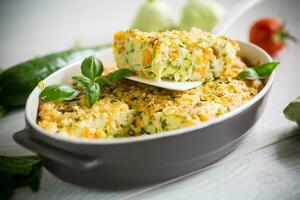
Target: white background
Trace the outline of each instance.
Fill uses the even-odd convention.
[[[33,57],[38,56],[72,47],[77,40],[81,41],[82,46],[109,43],[112,39],[112,34],[116,31],[128,28],[131,24],[136,14],[136,10],[144,0],[43,0],[0,0],[0,67],[4,68]],[[300,7],[300,1],[296,0],[283,1],[277,0],[268,0],[258,6],[263,12],[258,12],[255,8],[235,23],[228,35],[237,39],[246,40],[250,22],[251,23],[260,16],[273,15],[280,16],[291,24],[297,24],[298,10]],[[174,16],[177,20],[180,14],[180,10],[187,0],[167,0],[171,5],[174,10]],[[221,0],[229,11],[237,0]],[[296,27],[288,26],[292,31],[296,31]],[[293,2],[293,6],[288,6],[289,2]],[[268,4],[276,4],[281,6],[273,6]]]

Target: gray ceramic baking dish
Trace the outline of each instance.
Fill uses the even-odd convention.
[[[51,173],[65,181],[84,186],[96,187],[113,185],[114,186],[127,186],[153,183],[163,181],[183,175],[199,169],[216,161],[224,156],[234,149],[245,134],[255,123],[259,118],[263,112],[274,77],[274,72],[266,81],[264,88],[252,99],[248,103],[233,111],[210,121],[193,126],[170,131],[153,135],[146,135],[128,138],[97,140],[67,138],[63,136],[48,133],[36,124],[36,120],[39,98],[40,89],[35,88],[27,100],[25,111],[26,126],[24,130],[14,134],[15,141],[25,147],[37,153],[40,157],[44,165]],[[240,56],[254,64],[264,63],[272,60],[268,54],[261,49],[253,45],[239,42],[241,47]],[[80,62],[66,67],[54,73],[45,80],[46,85],[50,84],[66,82],[70,84],[71,76],[79,73],[80,67]],[[110,64],[111,60],[106,58],[111,49],[107,49],[99,53],[98,57],[106,64]]]

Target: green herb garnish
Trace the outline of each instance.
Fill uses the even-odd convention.
[[[40,183],[41,171],[42,164],[37,156],[15,156],[17,157],[0,156],[0,197],[4,199],[9,199],[12,197],[14,189],[18,187],[25,186],[30,186],[31,190],[37,192],[39,188]]]
[[[75,98],[75,97],[79,95],[80,91],[74,87],[72,86],[67,85],[63,85],[55,84],[56,85],[52,85],[48,86],[45,88],[43,90],[40,94],[40,99],[43,101],[54,101],[71,100]]]
[[[4,106],[0,105],[0,119],[2,117],[8,112],[8,108]]]
[[[94,56],[90,56],[90,57],[85,58],[81,65],[81,72],[84,76],[88,78],[92,81],[94,81],[96,77],[101,75],[103,72],[103,65],[101,61],[95,57]]]
[[[238,77],[251,80],[262,79],[263,79],[270,75],[277,66],[280,63],[275,61],[274,62],[270,62],[259,65],[252,68],[249,68],[239,73]]]
[[[295,121],[300,127],[300,96],[299,96],[289,103],[283,111],[284,114],[286,118],[292,121]]]
[[[94,81],[97,83],[101,86],[107,84],[111,82],[111,81],[108,77],[102,76],[100,77],[99,77]]]
[[[102,62],[94,56],[89,57],[85,58],[81,65],[81,75],[75,76],[71,78],[82,87],[83,91],[88,98],[88,101],[90,106],[94,105],[101,95],[101,87],[107,84],[118,81],[128,76],[134,75],[132,71],[128,69],[121,69],[114,72],[108,76],[101,76],[104,70]],[[80,92],[79,90],[71,86],[63,85],[50,85],[43,90],[40,95],[40,99],[43,101],[54,101],[71,100],[75,98]]]
[[[134,73],[130,70],[126,69],[122,69],[118,70],[114,72],[109,76],[109,80],[112,82],[116,82],[124,78],[125,77],[132,76],[133,74]]]

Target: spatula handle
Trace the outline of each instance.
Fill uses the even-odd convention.
[[[218,34],[224,34],[239,17],[248,10],[255,6],[257,4],[263,0],[241,0],[243,1],[239,1],[233,9],[229,10],[225,17],[216,25],[212,31],[213,33]]]

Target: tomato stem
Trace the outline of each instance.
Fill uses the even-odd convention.
[[[285,30],[285,24],[283,24],[276,32],[272,38],[273,41],[277,43],[287,40],[290,40],[294,42],[298,42],[298,39]]]

